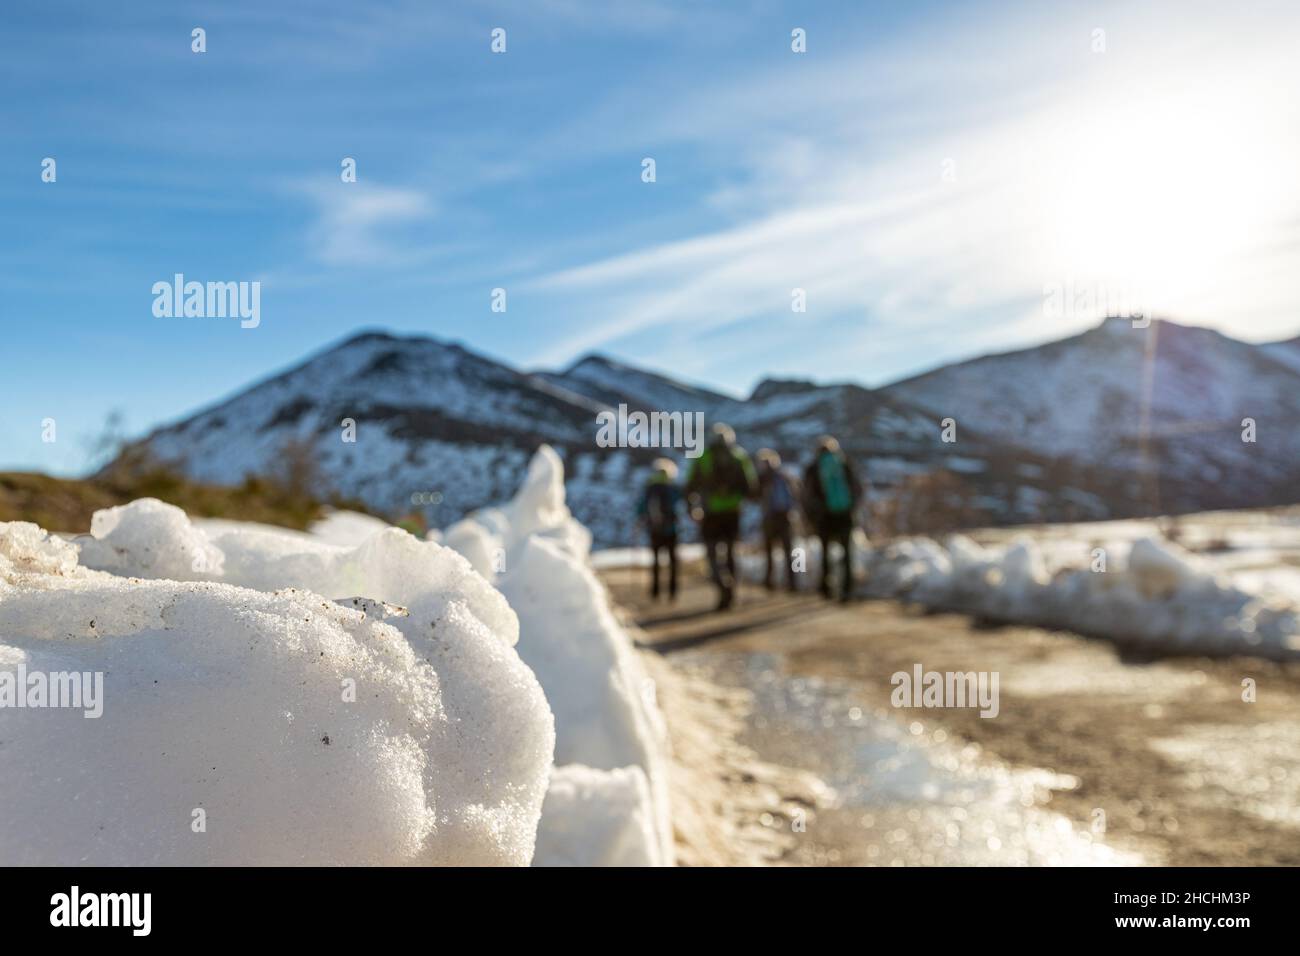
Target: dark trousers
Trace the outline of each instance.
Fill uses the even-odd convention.
[[[785,570],[786,583],[790,590],[796,590],[791,565],[792,537],[789,513],[779,513],[765,516],[763,522],[763,533],[766,562],[765,587],[770,588],[775,584],[773,553],[775,549],[779,549]]]
[[[660,590],[661,553],[666,553],[667,565],[667,585],[670,598],[675,598],[677,593],[678,571],[677,548],[677,537],[675,533],[670,535],[652,535],[650,542],[652,556],[651,597],[658,598]]]
[[[712,579],[726,598],[734,588],[736,574],[735,547],[739,532],[739,512],[706,514],[701,525],[701,532],[705,547]]]
[[[830,578],[832,559],[831,546],[837,544],[841,547],[841,566],[842,570],[840,596],[846,600],[851,596],[852,580],[851,553],[852,514],[846,513],[841,515],[833,514],[826,515],[819,525],[818,530],[822,553],[822,565],[820,591],[823,595],[831,596]]]

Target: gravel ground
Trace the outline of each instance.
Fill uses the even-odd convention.
[[[789,794],[762,801],[712,801],[731,827],[762,827],[774,833],[763,862],[802,864],[1029,864],[1295,865],[1300,862],[1300,668],[1246,659],[1125,661],[1109,642],[1027,627],[987,627],[960,615],[925,614],[888,600],[831,605],[807,595],[775,595],[747,586],[736,609],[718,614],[696,567],[675,605],[648,602],[644,570],[610,569],[602,574],[648,652],[662,659],[662,682],[714,688],[733,695],[736,719],[725,733],[767,768],[783,768],[821,780],[827,789],[817,801]],[[893,707],[891,676],[920,664],[925,670],[998,673],[999,713],[983,719],[975,709]],[[691,707],[673,706],[671,690],[662,701],[673,736],[690,733]],[[1254,681],[1255,702],[1242,700],[1245,679]],[[698,853],[692,862],[727,862],[716,854]],[[689,768],[697,784],[710,767]]]

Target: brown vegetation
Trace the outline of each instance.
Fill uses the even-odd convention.
[[[320,517],[328,506],[367,511],[364,505],[321,491],[312,480],[312,463],[296,449],[286,449],[280,473],[265,477],[248,477],[238,486],[227,487],[199,483],[184,477],[179,470],[127,449],[99,474],[85,479],[58,478],[38,473],[0,472],[0,521],[31,521],[51,531],[87,532],[94,511],[148,496],[176,505],[193,516],[262,522],[302,530]]]
[[[869,530],[873,537],[885,539],[901,536],[923,534],[934,535],[987,523],[992,518],[974,503],[975,493],[970,484],[952,471],[938,470],[908,476],[888,496],[873,503],[869,523]]]

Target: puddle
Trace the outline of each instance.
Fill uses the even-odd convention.
[[[1144,861],[1138,856],[1106,846],[1103,836],[1042,807],[1052,791],[1073,788],[1075,780],[1045,771],[1014,770],[984,758],[977,747],[952,743],[940,728],[930,733],[920,721],[904,722],[888,711],[866,709],[853,697],[851,686],[818,678],[788,677],[774,654],[733,655],[698,650],[677,657],[719,683],[743,687],[754,694],[754,708],[744,741],[767,760],[816,773],[835,791],[834,801],[807,824],[788,862],[821,865],[1135,865]],[[783,820],[763,821],[781,827]]]
[[[1148,701],[1176,700],[1189,693],[1203,693],[1209,679],[1203,672],[1161,664],[1138,666],[1129,665],[1089,649],[1073,653],[1061,652],[1048,661],[1019,663],[1014,671],[1002,675],[1002,692],[1025,697],[1050,697],[1081,694],[1138,698]]]
[[[1217,725],[1196,727],[1176,737],[1153,740],[1151,747],[1181,764],[1189,777],[1188,786],[1200,793],[1200,803],[1211,806],[1229,805],[1269,822],[1300,827],[1300,755],[1294,725],[1254,724],[1245,726]]]

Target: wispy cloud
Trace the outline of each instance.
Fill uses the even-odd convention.
[[[1294,332],[1300,283],[1293,246],[1300,191],[1286,170],[1300,163],[1300,128],[1288,100],[1300,77],[1289,47],[1296,35],[1295,14],[1269,19],[1270,31],[1254,34],[1260,22],[1204,13],[1173,30],[1162,18],[1127,15],[1109,7],[1106,51],[1093,51],[1092,20],[1061,18],[1014,28],[996,19],[898,45],[874,65],[869,54],[823,60],[795,78],[789,68],[703,91],[659,114],[637,115],[638,128],[695,140],[740,165],[707,202],[737,218],[732,224],[550,272],[534,283],[580,316],[571,333],[555,339],[544,359],[559,362],[580,350],[617,347],[652,329],[742,327],[748,335],[786,341],[801,323],[857,316],[860,333],[844,343],[846,352],[879,341],[883,334],[944,322],[948,350],[1055,337],[1094,320],[1106,303],[1054,318],[1042,308],[1047,287],[1067,283],[1111,290],[1162,314],[1213,324],[1251,339]],[[1212,38],[1235,30],[1253,34],[1254,43],[1223,49]],[[790,312],[793,288],[807,290],[808,316]],[[619,111],[606,103],[598,114],[606,119]]]
[[[379,185],[362,181],[351,183],[319,181],[304,187],[301,191],[313,202],[316,216],[307,229],[307,241],[316,259],[329,266],[400,266],[419,258],[418,252],[400,242],[401,229],[411,224],[428,221],[436,212],[435,204],[429,195],[417,189]]]

